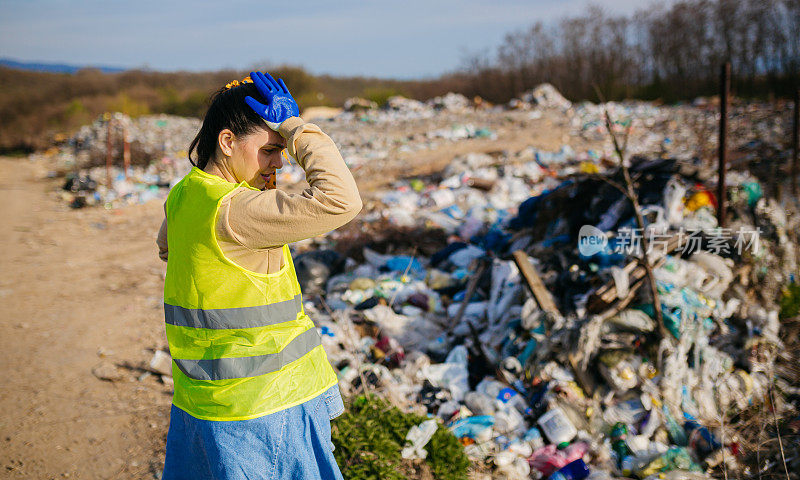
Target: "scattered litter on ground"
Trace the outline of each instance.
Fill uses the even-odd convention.
[[[500,478],[655,478],[664,472],[695,479],[728,471],[748,472],[759,448],[744,418],[779,407],[781,419],[797,418],[798,371],[776,368],[785,338],[779,319],[778,298],[786,290],[784,305],[794,305],[784,286],[796,282],[798,213],[753,187],[759,181],[745,172],[731,172],[727,189],[730,217],[725,229],[717,228],[715,188],[698,165],[673,159],[633,159],[630,167],[645,214],[645,231],[636,229],[631,203],[611,184],[622,181],[620,169],[553,177],[542,175],[541,167],[508,175],[507,164],[488,156],[471,155],[457,160],[437,185],[402,181],[383,194],[381,217],[376,219],[387,218],[395,229],[421,227],[444,230],[448,238],[434,254],[383,254],[364,248],[361,263],[351,261],[343,273],[329,277],[325,295],[305,302],[320,326],[328,355],[340,372],[340,385],[347,394],[376,391],[405,408],[430,415],[448,425],[474,461],[483,462]],[[664,325],[657,323],[644,269],[637,262],[643,234],[648,237]],[[785,420],[779,429],[795,452],[798,446],[797,426]],[[773,425],[763,424],[761,443],[778,434]],[[795,394],[795,400],[774,404],[777,392]],[[471,174],[492,183],[470,184]]]
[[[447,167],[430,175],[402,177],[375,191],[363,192],[369,200],[356,226],[302,243],[294,257],[307,311],[316,322],[345,396],[378,393],[394,405],[420,416],[391,444],[401,458],[430,460],[437,430],[446,427],[459,441],[466,454],[494,478],[606,479],[619,478],[749,478],[782,471],[785,457],[790,473],[800,468],[800,398],[797,237],[800,225],[796,200],[787,197],[776,165],[786,164],[786,112],[769,112],[769,106],[740,105],[731,127],[736,138],[725,188],[728,216],[724,229],[717,222],[717,185],[713,162],[715,112],[702,104],[665,106],[645,102],[571,103],[545,83],[506,106],[479,108],[467,98],[453,93],[424,102],[392,96],[383,109],[364,99],[349,99],[342,113],[322,122],[353,170],[402,162],[401,155],[499,138],[506,123],[548,122],[566,127],[570,133],[558,147],[547,149],[532,145],[495,151],[455,151]],[[101,120],[57,153],[65,178],[63,200],[74,208],[98,204],[110,208],[162,196],[189,165],[176,151],[165,147],[125,172],[113,170],[111,190],[105,187],[105,167],[93,160],[105,147],[105,125]],[[627,166],[634,180],[644,226],[637,225],[632,204],[619,188],[625,181],[605,129],[604,110],[612,114],[614,133],[629,135]],[[147,369],[169,382],[165,353],[157,350]],[[158,145],[158,124],[141,120],[137,137]],[[278,176],[282,186],[303,181],[297,165],[287,165]],[[115,372],[104,365],[94,375],[111,380]],[[377,135],[388,124],[398,125],[400,133]],[[645,256],[653,266],[653,288],[642,260]],[[382,472],[392,470],[388,464],[371,465]]]

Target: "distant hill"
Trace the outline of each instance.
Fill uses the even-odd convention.
[[[6,58],[0,58],[0,65],[9,68],[33,71],[56,73],[74,73],[82,69],[89,68],[96,69],[105,73],[116,73],[125,71],[125,68],[105,66],[73,65],[56,63],[24,62]]]
[[[69,135],[81,126],[92,122],[104,112],[117,111],[133,116],[158,113],[195,117],[202,117],[207,109],[210,95],[230,81],[243,78],[250,71],[228,70],[208,72],[162,72],[131,69],[115,71],[60,65],[44,65],[50,70],[41,71],[36,64],[10,61],[4,58],[0,63],[0,154],[23,153],[48,148],[57,136]],[[422,100],[451,91],[459,91],[458,84],[443,79],[423,81],[403,81],[372,78],[313,76],[300,67],[284,66],[270,66],[268,71],[287,82],[301,109],[312,106],[341,106],[348,97],[361,96],[379,103],[384,102],[390,95],[399,94]]]

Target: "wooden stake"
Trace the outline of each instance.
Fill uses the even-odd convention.
[[[800,147],[798,138],[800,135],[800,88],[795,89],[794,102],[793,129],[793,155],[791,167],[791,190],[793,198],[797,199],[798,195],[798,150]]]
[[[107,115],[107,144],[106,167],[106,185],[109,192],[112,188],[112,177],[111,173],[112,157],[112,117],[109,112]]]
[[[490,263],[489,258],[481,258],[476,260],[478,263],[477,267],[473,275],[470,279],[467,286],[466,294],[456,314],[450,324],[450,330],[460,323],[468,304],[475,292],[480,278]]]
[[[646,271],[651,293],[656,321],[663,338],[667,338],[669,333],[664,324],[660,299],[657,287],[657,283],[648,254],[650,250],[644,222],[639,202],[630,173],[625,163],[626,149],[633,123],[629,123],[623,145],[620,145],[619,141],[613,130],[613,123],[608,110],[604,108],[604,113],[606,128],[614,147],[615,152],[619,160],[619,164],[625,183],[623,193],[633,205],[635,219],[638,229],[643,233],[640,240],[643,251],[639,260]],[[606,103],[602,93],[595,84],[595,90],[602,103]]]
[[[553,298],[536,271],[530,262],[530,258],[523,250],[517,250],[512,253],[515,262],[540,308],[544,311],[554,315],[561,316]]]
[[[128,133],[128,126],[126,121],[123,125],[123,160],[124,176],[127,181],[128,177],[128,172],[130,165],[130,145]]]

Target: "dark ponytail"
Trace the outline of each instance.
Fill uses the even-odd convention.
[[[262,103],[266,103],[265,99],[260,95],[254,84],[248,83],[228,89],[224,87],[212,95],[210,105],[205,115],[201,128],[196,136],[190,144],[188,156],[191,163],[201,169],[205,169],[209,161],[214,158],[218,141],[219,132],[226,128],[231,130],[235,136],[243,136],[255,132],[259,126],[266,128],[266,125],[261,117],[252,110],[244,101],[246,96],[251,96]],[[194,160],[191,155],[196,152]]]

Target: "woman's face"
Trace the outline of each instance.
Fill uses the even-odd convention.
[[[260,189],[275,188],[276,170],[281,168],[283,164],[282,157],[282,152],[286,147],[286,142],[281,135],[265,126],[257,128],[255,132],[242,136],[234,136],[230,143],[230,155],[227,159],[229,170],[238,181],[246,181],[250,186]]]

